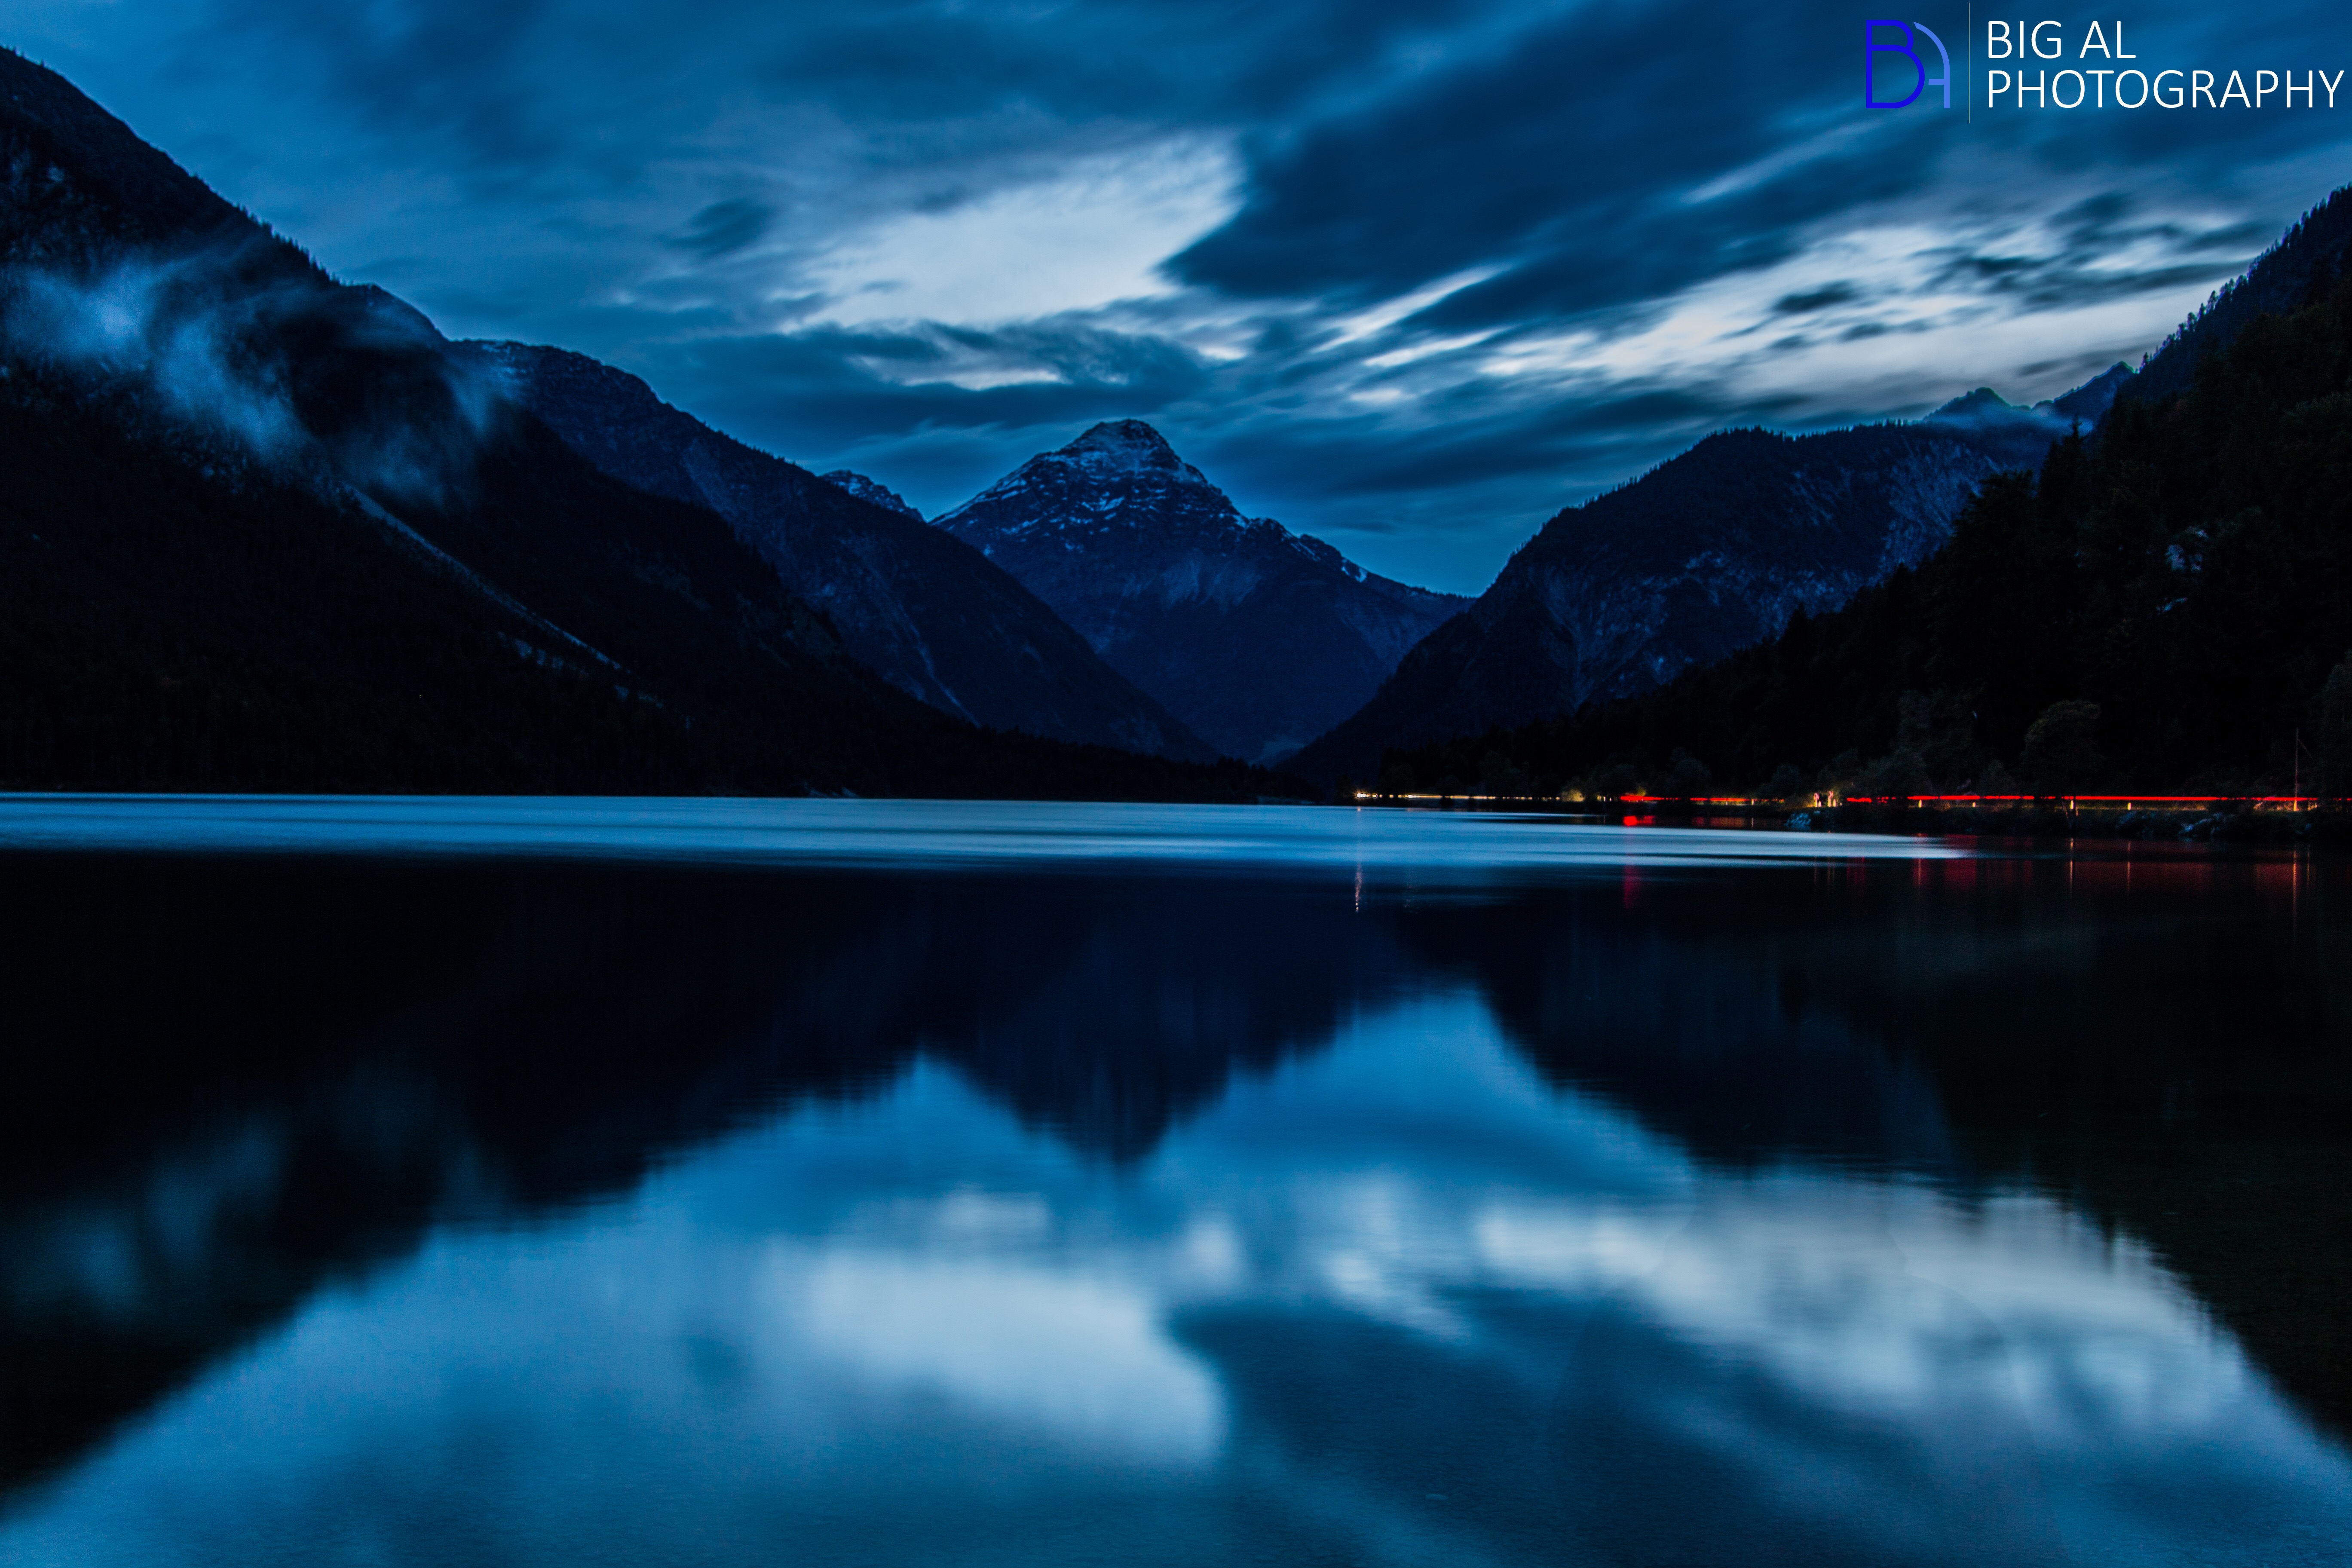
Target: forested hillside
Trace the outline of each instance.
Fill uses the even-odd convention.
[[[1244,768],[1195,766],[962,724],[895,689],[853,656],[837,627],[708,506],[635,488],[577,454],[411,307],[373,287],[341,285],[51,72],[0,48],[0,789],[760,793],[1247,798],[1279,785]]]
[[[2054,443],[2038,474],[2011,473],[1986,483],[1940,552],[1823,616],[1796,616],[1781,636],[1630,700],[1596,704],[1554,721],[1388,756],[1381,783],[1391,787],[1457,783],[1609,794],[1834,788],[1888,794],[2027,784],[2042,790],[2282,789],[2317,768],[2336,794],[2352,782],[2352,286],[2337,264],[2319,264],[2294,308],[2252,320],[2224,348],[2204,354],[2186,389],[2158,400],[2124,398],[2094,435]]]
[[[134,392],[95,388],[18,360],[0,366],[0,788],[667,793],[836,791],[982,795],[1247,798],[1276,785],[1237,764],[1216,769],[972,729],[891,690],[848,658],[824,620],[779,589],[772,574],[709,512],[642,494],[600,475],[531,423],[487,444],[470,497],[410,516],[499,586],[352,501],[340,505],[227,443],[187,434],[144,413]]]

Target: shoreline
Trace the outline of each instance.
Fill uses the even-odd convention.
[[[2148,842],[2213,842],[2352,847],[2352,810],[2340,806],[2295,811],[2223,806],[2211,809],[2080,808],[2072,811],[2042,805],[1994,807],[1888,805],[1874,802],[1814,806],[1648,800],[1610,803],[1462,796],[1405,798],[1364,795],[1351,803],[1359,807],[1411,810],[1498,810],[1577,817],[1641,826],[1734,826],[1820,833],[2046,838],[2086,838]]]

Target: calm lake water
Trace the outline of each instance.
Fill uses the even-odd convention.
[[[14,1563],[1601,1564],[2346,1563],[2352,1552],[2352,867],[2286,855],[1575,826],[1550,820],[1345,811],[856,803],[14,799],[0,809],[0,1562]]]

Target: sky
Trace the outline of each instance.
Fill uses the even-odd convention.
[[[1730,426],[1805,430],[1917,414],[1980,384],[2030,403],[2145,353],[2303,212],[2352,178],[2352,74],[2311,106],[1990,108],[1987,27],[1938,1],[1906,8],[1952,56],[1952,108],[1933,85],[1902,109],[1864,104],[1864,23],[1885,5],[1529,4],[1513,0],[1086,0],[1086,4],[555,0],[11,0],[0,40],[54,68],[341,277],[392,289],[454,335],[555,343],[616,363],[729,434],[818,470],[856,468],[936,515],[1101,418],[1148,418],[1244,510],[1323,537],[1376,572],[1474,594],[1547,518]],[[2233,71],[2340,72],[2352,64],[2352,12],[2335,0],[2221,6],[2168,0],[2108,16],[2016,6],[2021,23],[2054,19],[2062,55],[2026,67]],[[1881,54],[1879,97],[1902,98],[1922,72]]]

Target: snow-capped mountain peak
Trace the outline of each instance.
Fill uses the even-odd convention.
[[[862,500],[918,521],[924,521],[919,510],[893,490],[866,476],[849,469],[836,469],[820,476],[827,482]]]
[[[1045,460],[1072,461],[1095,476],[1150,472],[1172,475],[1195,485],[1209,485],[1200,470],[1182,461],[1157,429],[1144,421],[1131,419],[1099,423],[1058,451],[1045,455]]]
[[[1274,762],[1359,706],[1411,646],[1463,603],[1370,574],[1325,542],[1296,533],[1272,519],[1250,519],[1145,421],[1099,423],[1063,447],[1037,455],[976,498],[938,519],[938,526],[979,549],[1052,605],[1109,662],[1224,752]]]
[[[1042,526],[1057,534],[1104,528],[1147,528],[1186,532],[1239,531],[1250,526],[1230,499],[1196,468],[1183,461],[1158,431],[1147,422],[1131,419],[1099,423],[1063,447],[1035,456],[971,501],[935,520],[940,526],[961,533],[985,513],[1014,513],[1013,521],[1000,521],[992,532],[1027,534]],[[974,539],[986,551],[988,541]]]

